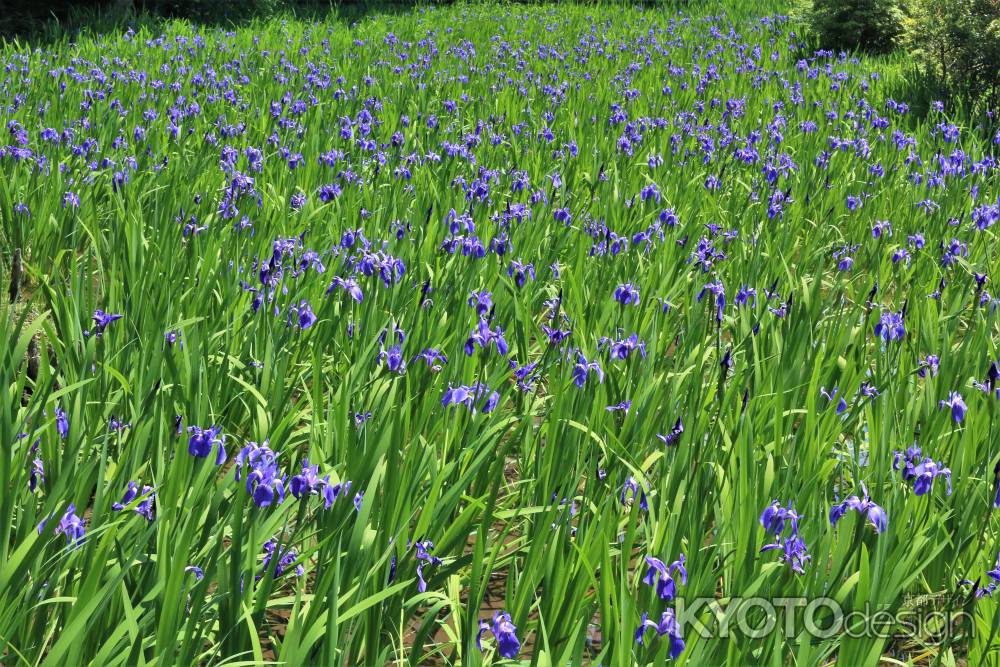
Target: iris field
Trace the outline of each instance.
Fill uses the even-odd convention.
[[[728,9],[478,5],[371,14],[356,24],[275,19],[228,30],[177,22],[0,47],[0,278],[5,288],[0,317],[0,665],[199,665],[566,664],[970,665],[998,664],[997,419],[1000,403],[996,223],[1000,218],[997,118],[973,115],[958,101],[911,108],[908,65],[902,55],[871,59],[817,50],[780,4],[730,3]],[[882,633],[786,631],[722,633],[710,604],[685,617],[681,605],[752,597],[832,600],[845,613],[936,613],[936,622]],[[827,607],[815,616],[825,629],[838,621]]]

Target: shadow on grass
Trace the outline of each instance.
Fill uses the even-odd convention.
[[[939,79],[927,73],[903,51],[888,57],[888,61],[878,64],[875,68],[882,78],[882,89],[886,98],[906,103],[910,108],[906,116],[910,127],[915,129],[917,124],[929,122],[953,122],[965,127],[965,131],[977,134],[986,142],[993,141],[1000,127],[1000,115],[988,113],[991,107],[988,99],[964,95],[958,91],[950,91]],[[944,106],[943,116],[934,111],[931,105],[940,101]]]
[[[433,3],[423,0],[408,1],[404,0],[369,1],[361,0],[212,0],[53,0],[40,6],[37,0],[0,0],[0,44],[4,40],[32,48],[42,48],[65,41],[72,41],[82,35],[107,33],[132,28],[145,27],[156,33],[165,21],[183,19],[198,27],[233,29],[250,23],[254,20],[276,16],[312,21],[354,23],[374,14],[405,14],[419,8],[452,4],[452,0],[439,0]]]
[[[452,5],[456,0],[0,0],[0,40],[15,40],[20,46],[39,47],[76,39],[80,35],[105,33],[142,26],[154,31],[166,20],[184,19],[196,26],[207,28],[237,28],[258,19],[280,16],[313,21],[354,23],[372,15],[403,14],[427,7]],[[711,0],[483,0],[487,3],[501,5],[550,5],[572,4],[601,6],[614,3],[670,13],[685,12],[713,6]],[[759,0],[755,8],[763,14],[776,12],[786,0]]]

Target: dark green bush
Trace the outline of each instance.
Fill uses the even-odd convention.
[[[860,50],[876,53],[892,51],[899,43],[904,31],[904,15],[897,0],[812,0],[808,0],[804,10],[804,18],[819,39],[821,48],[839,50]]]
[[[254,16],[265,16],[291,4],[285,0],[136,0],[135,4],[136,8],[162,16],[186,18],[198,21],[238,20]]]
[[[305,15],[324,15],[334,11],[339,15],[363,15],[367,10],[399,6],[403,7],[424,4],[430,0],[389,0],[385,2],[373,2],[366,0],[0,0],[0,35],[38,36],[46,33],[61,34],[83,28],[107,30],[137,18],[154,19],[158,17],[181,18],[203,23],[232,24],[256,17],[265,17],[281,11],[290,11]],[[447,4],[452,0],[437,0],[436,4]]]
[[[907,21],[907,46],[922,70],[943,94],[961,97],[971,104],[984,104],[988,108],[995,108],[1000,101],[1000,0],[911,0],[910,16]]]
[[[93,12],[101,10],[108,4],[107,0],[49,0],[42,2],[35,0],[0,0],[0,34],[8,34],[27,33],[40,30],[46,22],[53,21],[64,22],[72,11],[77,10]]]

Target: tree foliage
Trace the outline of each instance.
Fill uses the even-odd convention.
[[[815,34],[819,37],[821,47],[828,49],[861,50],[876,53],[892,51],[899,44],[904,28],[904,15],[897,0],[813,0],[805,9],[805,18]]]
[[[906,23],[907,31],[907,46],[924,72],[941,91],[973,101],[985,102],[990,108],[1000,102],[1000,0],[913,0]]]

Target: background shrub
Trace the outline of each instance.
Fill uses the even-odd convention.
[[[971,103],[979,103],[991,108],[1000,103],[1000,0],[913,0],[907,24],[907,46],[924,72],[942,93],[965,98]]]
[[[235,23],[253,18],[263,18],[287,9],[298,14],[334,11],[340,14],[354,15],[371,9],[422,4],[420,0],[394,0],[390,2],[367,2],[363,0],[44,0],[0,0],[0,35],[14,35],[35,36],[48,32],[56,35],[83,27],[103,31],[113,29],[124,20],[139,17],[163,17],[188,19],[199,23],[218,22],[223,24]],[[450,0],[440,0],[435,4],[448,4]]]
[[[804,17],[814,33],[819,37],[820,44],[824,49],[847,50],[861,50],[876,53],[890,52],[899,44],[904,28],[904,15],[897,0],[812,0],[804,8]]]
[[[100,0],[48,0],[42,3],[35,0],[1,0],[0,5],[0,34],[12,34],[38,30],[47,22],[52,20],[65,21],[72,10],[76,9],[87,11],[97,11],[110,3]]]

